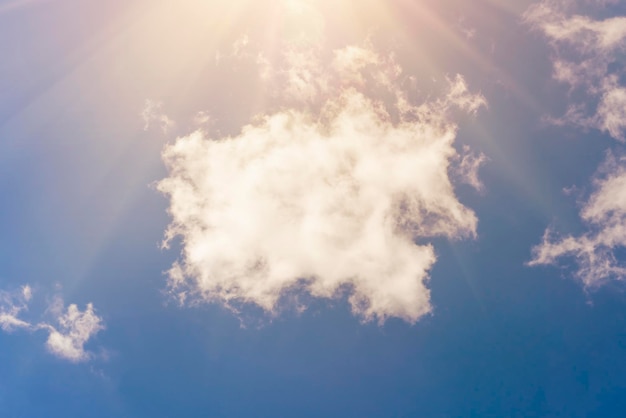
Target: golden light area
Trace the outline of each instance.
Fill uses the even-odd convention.
[[[275,64],[289,47],[316,48],[327,55],[335,49],[351,45],[362,45],[375,39],[384,39],[384,45],[380,52],[387,54],[400,47],[408,50],[421,68],[429,68],[429,73],[441,73],[439,51],[443,45],[451,45],[473,60],[483,59],[466,45],[467,40],[461,32],[445,23],[440,14],[447,8],[429,1],[422,2],[370,0],[357,1],[351,0],[236,0],[228,2],[193,0],[134,3],[117,22],[110,23],[104,37],[103,58],[98,62],[102,67],[103,81],[116,83],[115,87],[125,91],[129,100],[138,100],[133,93],[167,100],[174,107],[182,95],[202,94],[198,86],[210,78],[222,78],[221,84],[241,83],[242,77],[223,77],[230,72],[221,70],[226,66],[241,68],[256,65]]]

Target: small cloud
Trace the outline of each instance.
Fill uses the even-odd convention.
[[[477,32],[475,28],[467,26],[467,22],[465,16],[460,16],[457,22],[456,29],[468,40],[470,40],[474,38]]]
[[[415,105],[402,89],[401,69],[392,56],[383,57],[367,47],[349,47],[334,52],[334,64],[324,65],[316,49],[291,48],[285,55],[285,65],[280,67],[286,102],[294,105],[259,117],[234,137],[212,138],[200,130],[177,140],[163,149],[163,157],[170,174],[157,186],[170,200],[169,214],[173,217],[165,241],[181,236],[182,255],[169,272],[169,285],[174,297],[182,303],[218,302],[234,309],[240,303],[252,303],[273,314],[279,310],[279,303],[294,292],[320,298],[334,298],[346,294],[354,313],[366,320],[384,321],[394,316],[412,323],[430,312],[429,272],[437,258],[430,240],[434,237],[457,239],[476,236],[477,215],[457,200],[448,167],[456,158],[463,162],[465,179],[479,185],[477,171],[484,158],[468,152],[462,159],[453,147],[457,128],[449,111],[456,107],[473,114],[486,103],[482,96],[470,93],[462,76],[448,80],[448,91],[440,98]],[[298,297],[297,310],[305,306]]]
[[[607,133],[618,141],[626,142],[626,87],[620,82],[626,75],[626,64],[623,53],[626,48],[626,17],[622,16],[599,20],[572,12],[576,7],[576,2],[569,0],[544,0],[531,6],[525,13],[525,19],[532,27],[542,31],[556,52],[553,61],[555,79],[569,85],[572,89],[584,92],[588,100],[570,104],[565,114],[559,118],[552,118],[553,122],[574,124],[587,128],[595,128]],[[606,1],[586,2],[601,7],[611,3]]]
[[[574,276],[581,280],[585,286],[596,286],[611,278],[619,280],[626,280],[626,265],[620,262],[615,252],[626,247],[626,157],[617,158],[610,154],[600,171],[601,175],[594,180],[594,191],[582,208],[580,213],[581,219],[588,225],[588,232],[578,236],[570,236],[560,237],[548,228],[544,234],[542,243],[533,248],[530,266],[556,264],[563,258],[572,258],[576,265]]]
[[[144,130],[146,131],[155,126],[161,129],[162,133],[166,133],[175,126],[175,122],[164,113],[162,109],[163,105],[162,102],[146,99],[141,115],[144,122]]]
[[[194,116],[193,121],[195,125],[209,125],[213,123],[213,119],[208,111],[200,111]]]
[[[102,318],[96,315],[92,304],[88,304],[84,311],[80,311],[74,303],[65,310],[63,302],[59,297],[55,298],[46,311],[48,314],[52,315],[57,325],[55,326],[47,322],[31,322],[18,317],[28,309],[28,303],[32,298],[32,289],[29,285],[25,285],[18,291],[12,292],[0,291],[0,328],[8,333],[18,329],[22,329],[32,332],[43,330],[49,333],[46,345],[48,351],[60,358],[74,362],[86,361],[92,358],[92,354],[84,349],[85,343],[94,335],[104,328]]]
[[[22,295],[23,299],[27,302],[31,300],[32,296],[32,288],[28,285],[26,285],[22,287]]]
[[[46,346],[51,353],[61,358],[74,362],[86,361],[92,357],[91,353],[85,351],[84,346],[87,341],[94,335],[104,328],[101,317],[97,316],[94,311],[93,306],[90,302],[84,311],[80,311],[76,305],[72,304],[68,306],[66,311],[57,317],[58,327],[56,328],[48,324],[40,325],[49,330],[49,336],[46,342]]]
[[[460,157],[460,161],[456,167],[456,172],[460,181],[469,185],[480,192],[484,191],[484,186],[479,177],[478,172],[481,166],[489,160],[483,153],[475,153],[467,146],[463,146],[463,153]]]
[[[11,332],[12,331],[19,328],[23,328],[27,329],[31,328],[31,324],[22,320],[18,319],[15,313],[9,312],[0,312],[0,327],[5,331]]]
[[[27,305],[31,297],[31,290],[29,286],[25,286],[18,291],[10,292],[4,291],[0,291],[0,328],[5,331],[11,332],[17,329],[31,329],[32,325],[26,321],[18,318],[20,314],[28,309]]]

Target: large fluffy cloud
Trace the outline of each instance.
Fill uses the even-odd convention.
[[[587,286],[597,285],[610,278],[621,279],[626,278],[626,266],[615,253],[626,246],[626,157],[617,158],[611,155],[603,167],[599,176],[594,180],[595,190],[581,210],[581,218],[589,225],[589,232],[577,237],[573,236],[557,237],[549,230],[544,234],[543,242],[534,248],[530,265],[553,264],[563,257],[570,257],[575,260],[577,267],[574,274]]]
[[[58,357],[73,362],[86,361],[92,357],[92,353],[86,351],[84,346],[88,340],[104,328],[102,319],[95,312],[92,304],[88,304],[85,310],[81,311],[76,305],[72,304],[65,308],[62,299],[56,298],[48,311],[57,325],[47,322],[40,322],[36,323],[25,320],[19,317],[23,313],[28,310],[28,304],[32,297],[32,291],[30,286],[26,285],[19,290],[14,292],[0,291],[0,327],[5,331],[10,332],[20,329],[31,331],[43,330],[48,332],[46,346],[49,352]]]
[[[530,24],[542,31],[554,48],[554,75],[557,80],[569,84],[573,90],[581,90],[585,94],[585,99],[570,105],[565,115],[557,121],[574,123],[585,127],[601,129],[620,141],[625,141],[626,117],[626,89],[623,80],[626,75],[626,17],[615,17],[603,20],[599,20],[575,13],[577,2],[572,0],[545,0],[532,6],[526,13],[525,17]],[[600,6],[611,2],[603,1],[588,2]]]
[[[304,103],[323,92],[322,106],[280,110],[260,117],[234,137],[212,138],[199,130],[164,148],[163,157],[170,175],[159,183],[159,189],[169,197],[172,220],[166,239],[182,238],[182,256],[169,272],[170,287],[181,300],[217,301],[232,307],[240,303],[254,303],[269,312],[276,312],[281,297],[291,292],[306,292],[315,297],[329,298],[348,293],[353,312],[366,320],[398,317],[413,322],[432,309],[426,281],[437,254],[429,240],[434,237],[460,238],[475,235],[477,219],[474,213],[458,201],[450,177],[451,163],[461,161],[453,145],[457,128],[449,116],[453,107],[473,112],[485,102],[481,96],[470,94],[461,76],[451,80],[447,96],[414,107],[397,86],[398,67],[366,48],[354,47],[338,51],[322,82],[307,90],[307,80],[294,84],[293,74],[321,71],[322,65],[297,61],[292,74],[286,70],[288,92],[292,97],[302,93]],[[375,100],[374,89],[383,89],[388,100]],[[469,183],[476,184],[475,170],[467,170]]]

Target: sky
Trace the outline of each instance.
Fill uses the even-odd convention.
[[[626,410],[626,38],[626,3],[614,0],[167,0],[0,0],[0,416],[8,417],[624,417]]]

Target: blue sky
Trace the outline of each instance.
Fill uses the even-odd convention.
[[[626,9],[620,1],[393,0],[348,0],[180,1],[0,0],[0,302],[0,415],[10,417],[334,416],[481,417],[622,417],[626,410],[626,299],[622,282],[626,274],[626,161],[624,151],[626,92]]]

